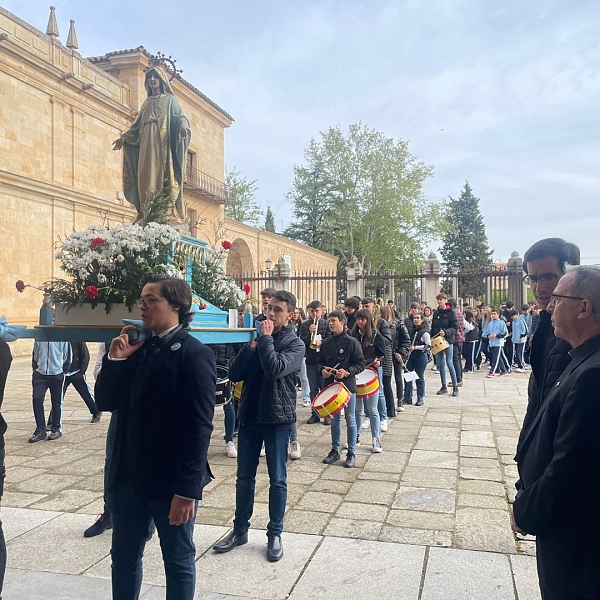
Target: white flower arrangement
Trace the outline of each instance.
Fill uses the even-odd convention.
[[[103,302],[108,313],[111,303],[123,303],[131,309],[141,292],[146,276],[153,273],[167,273],[172,276],[182,277],[180,270],[168,263],[173,243],[179,241],[179,233],[169,225],[152,222],[143,226],[139,224],[123,224],[110,228],[103,226],[92,226],[84,231],[74,233],[62,242],[56,256],[60,263],[60,268],[71,280],[55,278],[44,285],[50,290],[51,300],[73,306],[89,301],[94,306]]]

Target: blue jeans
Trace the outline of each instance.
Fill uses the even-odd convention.
[[[319,392],[324,386],[324,381],[319,369],[318,365],[306,364],[307,378],[308,376],[310,391],[310,401],[312,401]]]
[[[439,370],[442,386],[446,386],[446,373],[445,366],[448,366],[453,387],[456,387],[457,383],[457,378],[453,362],[453,344],[450,344],[449,347],[441,351],[435,355],[437,365]]]
[[[379,412],[377,408],[379,398],[377,394],[365,399],[356,397],[356,409],[355,411],[357,432],[362,430],[362,417],[363,401],[364,399],[365,412],[370,421],[372,437],[381,438],[381,428]]]
[[[171,600],[193,600],[195,591],[196,570],[195,565],[195,548],[193,537],[195,514],[188,522],[178,526],[170,525],[168,517],[172,500],[145,500],[140,497],[127,486],[123,485],[108,492],[109,507],[112,517],[113,532],[111,553],[112,561],[112,600],[138,600],[142,581],[142,559],[151,519],[154,519],[161,546],[166,577],[166,599]]]
[[[348,452],[354,454],[356,449],[357,428],[356,423],[356,394],[351,394],[350,400],[344,411],[347,429]],[[338,452],[341,450],[341,432],[342,428],[341,423],[341,411],[332,418],[331,426],[332,448]]]
[[[310,386],[309,379],[307,373],[307,366],[304,358],[302,362],[300,373],[301,391],[302,395],[303,403],[311,402],[310,390]]]
[[[239,428],[236,491],[236,507],[234,521],[234,530],[241,534],[247,533],[250,526],[250,519],[253,512],[256,478],[256,474],[261,448],[264,441],[270,483],[269,492],[269,522],[267,526],[267,536],[280,536],[283,530],[283,521],[287,498],[287,470],[288,448],[290,440],[290,429],[277,430],[273,427],[241,424]]]
[[[232,442],[234,437],[234,433],[236,421],[236,414],[235,407],[233,401],[231,401],[223,405],[224,416],[225,438],[225,442]]]
[[[379,413],[380,421],[387,420],[387,406],[384,392],[383,377],[383,370],[381,366],[377,369],[379,381],[379,394],[378,398],[377,409]]]
[[[407,371],[415,371],[420,378],[416,381],[417,399],[424,399],[425,395],[425,382],[424,375],[428,360],[427,353],[415,351],[413,351],[410,356],[407,365]],[[412,381],[407,382],[405,382],[404,395],[405,400],[412,400]]]

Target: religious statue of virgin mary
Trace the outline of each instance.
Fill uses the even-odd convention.
[[[180,219],[185,219],[185,208],[183,202],[183,182],[186,154],[191,136],[190,124],[180,107],[170,85],[169,79],[164,69],[159,66],[152,66],[145,73],[145,86],[147,96],[133,125],[118,139],[113,142],[115,151],[124,148],[123,186],[126,199],[136,207],[139,218],[149,191],[154,190],[170,198]]]

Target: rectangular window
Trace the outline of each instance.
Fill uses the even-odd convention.
[[[189,220],[190,236],[196,238],[197,238],[197,226],[198,222],[197,211],[188,207],[187,210],[187,215]]]

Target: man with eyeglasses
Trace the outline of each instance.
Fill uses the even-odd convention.
[[[600,600],[600,512],[597,507],[600,493],[600,401],[600,265],[570,267],[549,296],[547,305],[556,337],[569,343],[569,364],[557,379],[521,440],[516,458],[520,477],[520,489],[513,506],[512,530],[521,534],[528,533],[536,535],[537,557],[539,581],[543,600]]]
[[[537,303],[541,308],[535,333],[530,339],[530,362],[532,370],[528,388],[528,409],[522,427],[520,439],[525,435],[530,424],[543,403],[544,399],[570,361],[569,352],[571,348],[567,341],[555,337],[550,314],[547,309],[552,294],[560,279],[564,274],[567,265],[578,265],[580,261],[580,252],[578,247],[559,238],[546,238],[535,243],[525,253],[523,267],[526,274],[524,280],[530,287]]]
[[[185,330],[191,319],[192,294],[187,282],[165,275],[151,275],[146,281],[139,302],[143,325],[154,334],[150,340],[132,344],[128,335],[134,327],[128,326],[112,341],[96,383],[97,404],[100,410],[119,410],[107,481],[107,504],[112,518],[113,534],[111,551],[113,600],[134,600],[138,598],[142,581],[142,558],[151,520],[155,523],[160,541],[165,569],[167,597],[179,600],[192,600],[195,592],[195,551],[193,533],[196,510],[204,488],[212,477],[207,459],[216,396],[216,369],[214,353]]]

